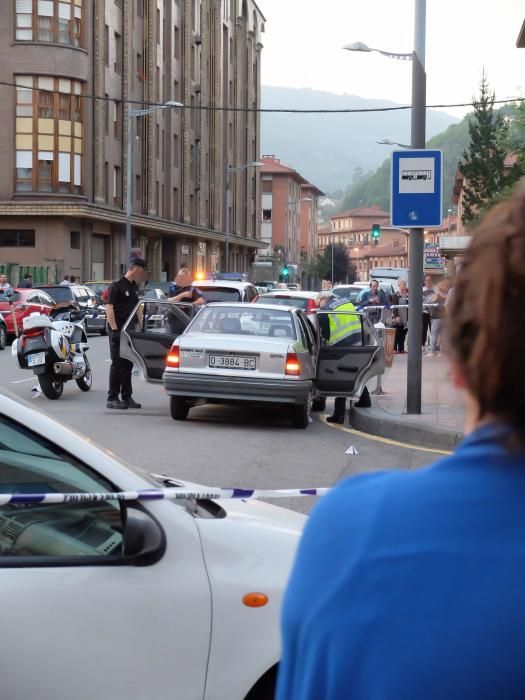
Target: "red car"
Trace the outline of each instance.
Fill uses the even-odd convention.
[[[39,289],[23,288],[21,289],[14,289],[11,297],[3,290],[0,291],[0,312],[5,320],[8,337],[16,335],[15,326],[15,317],[19,332],[23,326],[23,319],[33,313],[42,313],[48,316],[55,307],[55,302],[47,293]]]

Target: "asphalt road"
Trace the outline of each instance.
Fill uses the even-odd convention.
[[[395,468],[415,468],[433,461],[439,456],[406,447],[390,445],[335,429],[322,421],[319,414],[312,414],[312,422],[305,431],[290,427],[285,410],[273,407],[207,405],[192,409],[185,422],[174,421],[169,414],[168,399],[161,384],[147,384],[134,375],[134,398],[142,403],[142,409],[119,411],[106,409],[106,397],[109,366],[108,338],[90,335],[89,357],[93,372],[93,387],[89,393],[80,392],[74,381],[66,383],[62,397],[56,401],[49,400],[42,395],[35,399],[32,390],[37,381],[30,370],[20,370],[8,347],[0,356],[0,386],[114,452],[116,456],[139,468],[213,486],[256,488],[281,488],[329,486],[346,476],[364,471]],[[281,500],[279,504],[307,513],[314,503],[315,498]],[[344,453],[351,446],[356,447],[360,455],[352,456]]]

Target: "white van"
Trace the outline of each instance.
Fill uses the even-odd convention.
[[[397,291],[397,283],[399,279],[405,279],[408,283],[408,278],[409,270],[406,268],[378,267],[371,270],[370,275],[371,280],[377,280],[382,288],[392,286]]]

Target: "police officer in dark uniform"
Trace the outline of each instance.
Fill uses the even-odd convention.
[[[119,279],[113,282],[110,286],[106,311],[109,328],[109,338],[111,362],[109,377],[109,388],[107,400],[107,408],[116,409],[141,408],[141,405],[132,398],[132,382],[131,378],[133,363],[120,356],[120,332],[138,302],[139,296],[139,284],[146,280],[147,267],[144,259],[137,257],[132,257],[128,271]],[[136,318],[140,325],[142,319]]]

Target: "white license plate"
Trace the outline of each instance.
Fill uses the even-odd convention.
[[[256,358],[238,355],[209,355],[209,368],[215,368],[236,369],[243,370],[256,370]]]
[[[32,354],[27,357],[27,361],[28,367],[31,367],[40,365],[45,364],[45,352],[38,353]]]
[[[85,318],[90,319],[94,318],[94,315],[90,314],[86,314],[85,317]]]

